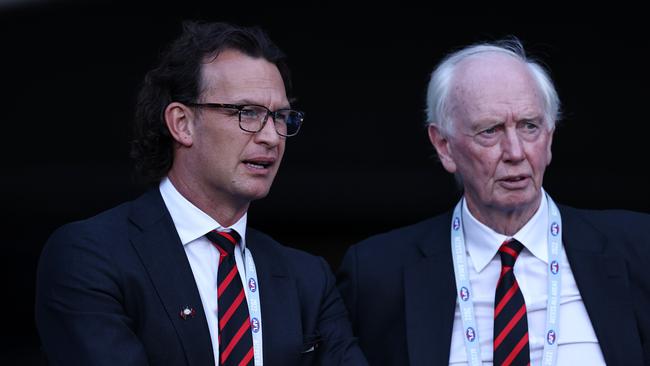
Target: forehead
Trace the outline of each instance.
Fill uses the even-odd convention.
[[[464,115],[471,118],[492,117],[501,119],[510,116],[525,118],[539,117],[543,110],[543,103],[539,87],[527,66],[519,60],[511,56],[494,52],[489,52],[484,54],[472,56],[460,62],[452,80],[452,109],[454,113]]]
[[[213,97],[226,98],[226,102],[245,101],[256,102],[265,105],[272,102],[279,103],[285,103],[287,99],[283,80],[277,66],[263,58],[254,58],[235,50],[225,50],[215,58],[208,58],[204,61],[201,71],[201,85],[203,97]]]

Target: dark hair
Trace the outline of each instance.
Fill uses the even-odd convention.
[[[162,53],[157,67],[147,73],[139,93],[136,106],[133,136],[131,147],[131,156],[135,161],[136,173],[148,183],[156,183],[167,174],[172,165],[173,157],[173,140],[164,121],[164,111],[169,104],[175,101],[184,103],[195,102],[199,98],[201,85],[201,68],[205,58],[216,58],[222,51],[233,49],[255,58],[263,58],[276,65],[283,79],[287,95],[291,94],[291,85],[289,69],[285,61],[286,56],[270,39],[264,31],[257,27],[244,27],[223,23],[205,23],[192,21],[183,23],[183,33]]]

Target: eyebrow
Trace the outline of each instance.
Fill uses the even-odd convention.
[[[471,131],[475,131],[483,129],[487,127],[492,127],[503,124],[506,122],[502,120],[492,119],[482,119],[484,120],[480,120],[472,122],[471,122],[469,127]]]
[[[229,104],[249,105],[255,105],[267,107],[263,104],[249,99],[239,99],[234,102]],[[284,104],[282,107],[274,109],[276,110],[285,109],[289,109],[292,107],[288,104]]]

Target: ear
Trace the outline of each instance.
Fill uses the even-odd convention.
[[[452,156],[451,152],[450,143],[448,139],[438,126],[430,124],[428,128],[428,133],[430,141],[436,150],[438,156],[440,161],[445,169],[450,173],[455,173],[457,168]]]
[[[547,166],[551,163],[552,157],[552,145],[555,127],[554,125],[549,131],[548,143],[547,150]]]
[[[193,127],[192,123],[194,115],[191,109],[182,103],[176,102],[172,102],[165,109],[164,114],[165,122],[170,133],[174,140],[181,145],[189,148],[193,142]]]

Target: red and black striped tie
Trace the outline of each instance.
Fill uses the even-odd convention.
[[[494,318],[494,342],[493,365],[498,366],[525,366],[530,364],[527,316],[524,298],[514,275],[513,268],[516,260],[523,247],[521,243],[513,239],[503,243],[499,250],[502,266],[500,277],[496,288]]]
[[[241,238],[235,230],[221,231],[214,230],[205,235],[216,247],[220,253],[218,272],[218,313],[220,365],[228,366],[232,365],[239,366],[253,365],[253,346],[249,315],[245,294],[240,276],[235,262],[234,249],[240,243]]]

